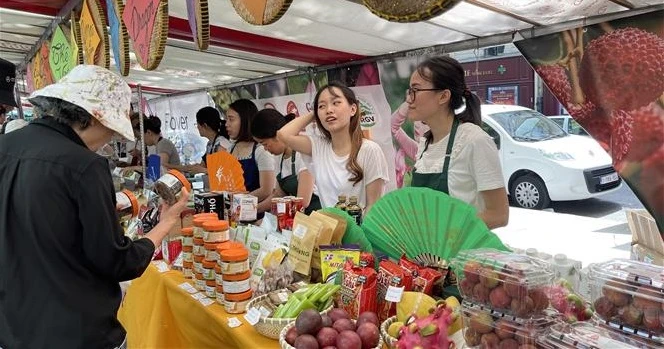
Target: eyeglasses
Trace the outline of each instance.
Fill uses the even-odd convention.
[[[414,102],[416,97],[416,93],[422,91],[441,91],[444,89],[436,88],[423,89],[419,88],[408,88],[406,91],[406,100],[409,101]]]

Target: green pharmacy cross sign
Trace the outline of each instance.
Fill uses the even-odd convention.
[[[76,62],[74,62],[72,52],[72,47],[67,37],[62,30],[60,26],[57,26],[50,45],[49,64],[55,80],[58,81],[61,77],[65,75],[74,67]]]
[[[500,75],[503,75],[507,70],[502,64],[498,66],[497,71]]]

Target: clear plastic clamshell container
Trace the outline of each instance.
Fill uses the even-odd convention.
[[[588,349],[648,349],[661,348],[661,345],[650,343],[638,337],[625,335],[617,332],[588,323],[579,323],[573,324],[557,323],[548,329],[546,333],[539,337],[536,342],[536,347],[546,349],[573,349],[577,348]]]
[[[474,303],[482,304],[494,310],[506,313],[524,319],[542,316],[549,305],[549,297],[547,291],[554,281],[554,274],[549,263],[529,256],[489,249],[463,250],[452,261],[452,267],[457,276],[459,288],[462,297]]]
[[[503,313],[495,311],[481,305],[464,301],[462,305],[463,327],[463,334],[467,347],[484,349],[505,348],[534,348],[537,338],[543,334],[549,326],[555,323],[558,314],[551,310],[546,310],[541,318],[529,319],[522,319]]]
[[[589,275],[591,294],[596,320],[604,325],[627,334],[643,337],[664,345],[664,268],[653,265],[625,259],[615,259],[602,263],[589,265],[590,271]]]

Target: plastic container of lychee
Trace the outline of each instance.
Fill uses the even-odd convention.
[[[595,311],[595,320],[608,327],[632,335],[636,335],[664,345],[664,268],[636,261],[621,259],[615,259],[602,263],[589,265],[589,278],[592,301]]]
[[[541,336],[536,341],[536,347],[544,349],[575,349],[579,348],[586,349],[654,349],[662,346],[650,343],[637,336],[629,336],[585,322],[575,323],[576,324],[557,323],[553,325]]]
[[[531,319],[525,319],[519,318],[493,310],[484,306],[464,301],[462,305],[463,333],[467,348],[491,349],[495,348],[508,349],[524,349],[535,348],[535,344],[538,337],[544,334],[547,328],[554,324],[557,318],[557,312],[550,310],[546,310],[542,317]]]
[[[553,283],[554,275],[550,264],[534,257],[490,249],[474,249],[460,252],[451,264],[457,276],[459,290],[463,298],[474,303],[482,304],[495,310],[524,319],[543,317],[549,305],[549,296],[547,292]]]

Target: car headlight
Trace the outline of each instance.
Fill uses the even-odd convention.
[[[559,161],[570,160],[574,160],[574,157],[570,154],[566,152],[551,152],[540,149],[539,148],[540,153],[545,157],[554,160]]]

